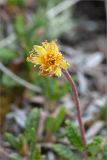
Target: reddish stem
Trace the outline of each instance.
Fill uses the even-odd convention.
[[[77,108],[77,116],[80,129],[80,131],[83,143],[84,145],[88,144],[86,142],[85,134],[85,131],[81,116],[80,104],[79,99],[78,92],[75,84],[72,78],[67,70],[63,70],[63,73],[69,82],[73,90],[74,94],[75,103]]]

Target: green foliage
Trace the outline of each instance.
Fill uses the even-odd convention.
[[[32,150],[31,154],[29,158],[29,160],[41,160],[41,152],[40,148],[36,147],[33,147]]]
[[[103,148],[103,160],[107,160],[107,143]]]
[[[105,123],[107,127],[107,101],[106,104],[102,107],[100,111],[100,115],[101,119],[102,119],[106,122]]]
[[[16,53],[10,49],[8,48],[0,48],[0,60],[4,63],[6,63],[15,59],[16,57]]]
[[[58,100],[66,94],[70,89],[70,87],[68,83],[66,82],[65,84],[61,85],[58,80],[50,77],[39,77],[39,75],[36,79],[36,82],[42,89],[45,97],[50,100]]]
[[[55,119],[54,131],[56,132],[60,127],[63,121],[65,116],[66,110],[64,106],[60,106],[60,109],[58,113],[56,118]]]
[[[14,138],[16,137],[9,133],[6,133],[5,135],[5,139],[9,142],[12,147],[13,148],[19,152],[17,153],[24,153],[23,150],[24,146],[27,146],[29,149],[30,154],[28,158],[30,160],[41,160],[41,151],[36,142],[37,137],[36,133],[40,116],[40,110],[36,108],[37,109],[34,109],[30,112],[26,121],[25,132],[22,134],[17,138]],[[88,154],[89,155],[88,160],[94,160],[98,157],[97,156],[99,152],[102,158],[97,158],[100,160],[106,160],[107,158],[107,146],[106,144],[103,148],[102,143],[102,138],[98,136],[94,138],[92,142],[85,147],[83,146],[81,138],[78,131],[76,127],[74,127],[70,121],[66,121],[66,126],[67,124],[65,131],[66,133],[65,137],[67,137],[70,143],[76,148],[78,152],[81,151],[86,151]],[[63,120],[65,116],[65,108],[62,106],[59,111],[56,117],[54,117],[50,116],[47,122],[46,130],[53,133],[57,131],[60,127]],[[60,156],[64,159],[67,160],[82,160],[81,158],[73,153],[72,152],[67,146],[59,144],[53,144],[53,150]],[[14,154],[10,156],[10,160],[22,160],[21,156],[18,155],[18,154]]]
[[[90,157],[94,159],[95,157],[96,159],[97,154],[102,151],[102,144],[101,146],[102,138],[100,136],[96,136],[91,143],[87,145],[86,149],[90,156]]]
[[[40,110],[36,108],[34,110],[33,108],[31,112],[30,112],[26,121],[25,130],[26,131],[17,138],[15,138],[12,134],[8,133],[5,134],[5,138],[10,144],[10,145],[20,153],[21,153],[22,150],[23,152],[23,148],[24,146],[29,144],[29,148],[30,152],[29,160],[37,160],[41,159],[40,149],[38,147],[37,149],[36,142],[36,133],[39,121],[40,115]],[[13,160],[20,160],[20,156],[13,155],[11,158]]]
[[[37,160],[35,159],[39,160],[39,158],[38,158],[40,155],[36,146],[36,133],[38,126],[40,115],[40,109],[39,111],[36,107],[35,109],[32,109],[32,110],[28,116],[25,127],[25,138],[26,136],[28,143],[29,141],[30,149],[30,153],[29,160]]]
[[[24,145],[26,145],[26,140],[24,135],[22,134],[18,137],[20,138],[15,138],[15,136],[14,136],[10,133],[5,133],[5,138],[9,143],[13,149],[18,150],[16,151],[21,152],[22,148],[23,150]]]
[[[55,144],[54,146],[53,144],[53,150],[60,156],[66,160],[83,160],[79,158],[81,157],[78,157],[73,153],[72,152],[67,146],[59,144]]]
[[[10,5],[16,5],[23,6],[24,5],[24,1],[26,0],[7,0],[7,3]]]
[[[26,144],[27,146],[27,141],[25,136],[23,135],[25,134],[20,134],[18,139],[20,148],[19,149],[20,151],[24,149],[23,148]]]
[[[67,127],[66,125],[66,135],[70,143],[77,149],[81,151],[82,151],[84,147],[82,141],[81,137],[76,127],[74,127],[72,123],[68,120],[66,122]]]
[[[2,79],[2,84],[8,87],[13,87],[17,85],[16,81],[15,81],[7,75],[3,74]]]
[[[21,156],[15,153],[13,155],[12,153],[9,157],[9,160],[22,160]]]
[[[16,32],[19,37],[17,38],[23,37],[25,35],[27,27],[26,29],[26,25],[24,17],[20,15],[17,15],[15,18],[14,23],[13,27],[14,26],[15,33]]]
[[[26,20],[25,19],[22,15],[18,15],[14,18],[13,27],[18,39],[19,43],[23,50],[24,55],[28,54],[30,49],[31,49],[34,44],[38,44],[39,43],[43,40],[44,36],[45,26],[47,21],[46,19],[46,15],[44,10],[43,9],[39,9],[39,11],[38,9],[35,15],[34,13],[31,17],[31,25],[27,24]],[[39,29],[42,30],[43,30],[43,34],[39,35],[38,36]]]
[[[34,140],[36,137],[35,138],[35,133],[37,129],[40,116],[40,109],[39,111],[36,107],[34,110],[33,108],[31,112],[30,112],[26,121],[25,128],[25,135],[29,143],[30,142],[34,142]]]
[[[40,6],[44,7],[45,8],[49,8],[54,6],[61,2],[63,0],[53,0],[55,1],[47,0],[48,1],[44,0],[39,0],[38,2]]]
[[[46,124],[46,130],[50,132],[57,132],[61,125],[64,119],[65,115],[66,112],[65,107],[61,106],[59,111],[56,117],[55,118],[51,116],[49,117],[48,118]],[[53,126],[54,126],[54,127],[53,128]]]
[[[45,127],[48,132],[54,132],[54,127],[53,127],[55,123],[55,118],[51,116],[47,118],[46,125]]]
[[[16,136],[14,136],[10,133],[5,133],[5,138],[14,149],[19,150],[20,148],[20,146],[19,141],[14,137]]]

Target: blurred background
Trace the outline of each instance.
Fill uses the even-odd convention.
[[[41,110],[40,116],[41,116],[38,128],[38,140],[42,141],[46,138],[46,145],[49,140],[49,135],[47,136],[43,133],[52,131],[51,125],[47,125],[44,127],[45,122],[50,115],[56,116],[62,105],[65,107],[66,112],[63,117],[60,125],[58,129],[58,134],[62,133],[64,129],[64,119],[71,119],[76,124],[76,116],[75,106],[71,95],[72,91],[68,83],[63,76],[61,78],[51,77],[43,77],[39,75],[37,70],[31,64],[26,61],[26,58],[29,54],[29,52],[34,44],[40,44],[45,40],[56,40],[57,43],[64,56],[71,65],[69,71],[73,78],[77,86],[79,92],[82,115],[86,131],[87,140],[89,141],[96,135],[103,135],[106,144],[107,142],[107,46],[106,35],[107,27],[106,23],[107,15],[107,0],[32,0],[0,0],[0,133],[0,160],[7,160],[10,155],[16,152],[7,142],[4,137],[5,132],[9,132],[17,137],[24,132],[27,118],[29,112],[36,108]],[[49,160],[54,160],[59,158],[51,151],[46,146],[42,146],[42,151],[44,159]],[[22,154],[22,157],[27,157],[27,154]],[[57,136],[53,134],[57,140]]]

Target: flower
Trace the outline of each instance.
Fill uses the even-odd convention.
[[[35,68],[35,66],[39,66],[40,72],[41,75],[48,76],[52,76],[54,75],[60,77],[61,75],[61,70],[63,69],[67,69],[69,67],[69,63],[65,60],[62,54],[59,50],[56,43],[55,42],[55,41],[48,42],[46,41],[44,42],[43,42],[41,46],[37,45],[34,45],[32,50],[31,50],[30,54],[27,58],[27,60],[33,63]]]

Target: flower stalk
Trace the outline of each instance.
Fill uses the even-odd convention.
[[[78,92],[75,84],[72,78],[67,70],[62,70],[63,73],[69,82],[73,90],[75,103],[76,104],[77,112],[77,116],[80,129],[80,131],[82,139],[84,146],[87,144],[85,136],[85,131],[81,116],[80,104],[79,99]]]
[[[32,51],[31,49],[30,54],[27,58],[28,61],[34,64],[34,67],[38,66],[40,71],[40,74],[44,76],[54,76],[61,77],[62,72],[63,73],[69,82],[73,90],[75,101],[76,106],[77,110],[77,116],[79,124],[81,136],[82,138],[83,145],[86,146],[87,142],[86,143],[85,133],[84,124],[83,126],[81,115],[80,105],[78,93],[76,86],[72,78],[67,70],[67,69],[70,65],[64,58],[61,52],[60,52],[58,47],[55,41],[51,41],[51,42],[46,41],[41,44],[43,45],[37,46],[39,45],[34,45]],[[84,158],[87,158],[87,153],[83,153],[85,152],[82,153]]]

